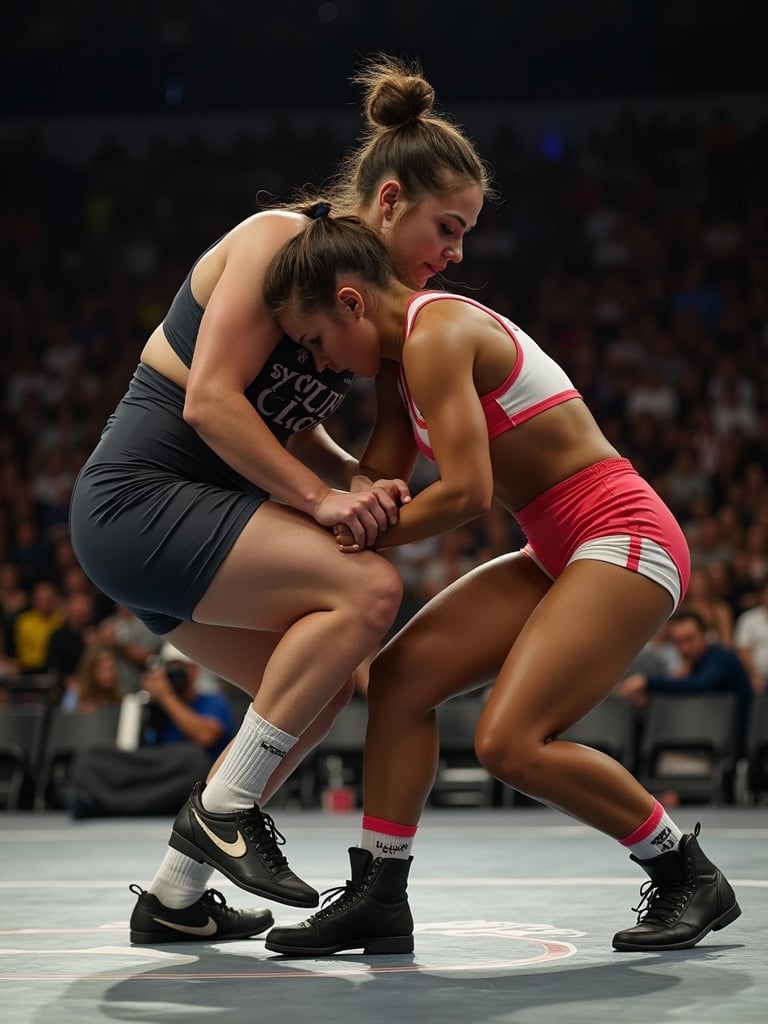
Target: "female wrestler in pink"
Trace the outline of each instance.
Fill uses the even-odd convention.
[[[406,952],[413,949],[412,922],[406,894],[411,844],[436,771],[439,740],[434,709],[449,698],[496,679],[477,729],[474,747],[483,766],[505,784],[579,819],[619,841],[649,876],[639,922],[614,936],[615,949],[646,951],[687,948],[741,914],[730,884],[699,848],[698,830],[684,835],[660,805],[621,764],[595,750],[558,738],[611,691],[635,656],[677,607],[689,581],[689,557],[683,534],[662,500],[607,440],[564,371],[517,324],[473,300],[442,292],[416,292],[402,284],[380,238],[353,218],[321,218],[287,243],[274,259],[265,279],[266,304],[288,335],[311,352],[318,366],[377,377],[377,420],[361,463],[370,478],[408,478],[418,450],[436,461],[440,477],[400,510],[399,523],[373,542],[379,548],[408,543],[455,528],[488,509],[495,495],[514,515],[528,538],[525,548],[479,566],[431,600],[380,653],[371,668],[365,761],[363,839],[351,852],[351,878],[339,897],[300,926],[275,928],[267,935],[267,949],[295,955],[316,955],[360,947],[368,953]],[[336,540],[350,558],[358,548],[341,525]]]

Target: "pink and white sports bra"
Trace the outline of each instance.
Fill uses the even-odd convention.
[[[445,299],[465,302],[488,313],[504,328],[516,350],[517,356],[513,370],[504,382],[495,390],[481,397],[490,440],[528,420],[551,407],[581,396],[560,366],[544,352],[534,340],[505,317],[472,299],[446,292],[427,292],[417,294],[410,300],[406,312],[404,338],[406,343],[417,315],[422,308],[430,302]],[[421,452],[431,461],[435,461],[426,424],[411,395],[401,362],[399,369],[399,389],[411,421],[416,442]]]

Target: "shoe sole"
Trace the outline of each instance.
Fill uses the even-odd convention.
[[[726,927],[738,918],[742,912],[739,905],[736,901],[723,915],[692,939],[681,943],[671,944],[644,945],[625,942],[613,943],[614,950],[622,952],[644,952],[671,951],[692,948],[711,931],[718,931]]]
[[[303,947],[274,942],[265,940],[265,948],[269,951],[293,957],[319,957],[346,951],[363,950],[363,955],[408,954],[414,951],[414,942],[413,935],[372,939],[365,943],[335,945],[323,947]]]
[[[216,934],[209,936],[186,935],[182,933],[173,933],[158,935],[154,933],[135,931],[130,931],[130,940],[131,944],[152,945],[174,944],[191,942],[204,943],[211,943],[225,941],[247,939],[262,933],[274,925],[274,921],[270,915],[270,920],[266,921],[264,925],[254,930],[249,930],[239,933]]]
[[[238,887],[253,894],[281,904],[303,908],[313,908],[319,905],[319,894],[312,889],[313,895],[302,898],[286,895],[284,891],[274,891],[262,886],[248,884],[231,872],[226,865],[201,850],[189,840],[180,835],[176,831],[172,831],[169,841],[170,846],[199,863],[205,863],[214,868],[223,874]]]

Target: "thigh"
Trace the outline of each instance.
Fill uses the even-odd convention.
[[[269,632],[211,625],[193,622],[184,622],[166,636],[168,640],[196,663],[243,690],[251,697],[256,697],[267,663],[283,636],[282,632]]]
[[[642,575],[596,560],[578,560],[567,567],[532,614],[509,653],[486,706],[480,728],[499,729],[513,741],[513,737],[548,740],[576,722],[611,691],[635,656],[672,613],[672,598],[664,588]]]
[[[526,556],[516,553],[495,559],[476,568],[431,599],[381,651],[372,664],[369,697],[386,699],[388,693],[396,691],[405,700],[412,698],[434,707],[453,695],[474,689],[495,677],[527,620],[552,585],[551,580]]]
[[[366,593],[372,594],[383,578],[396,578],[396,572],[386,560],[372,551],[342,554],[330,532],[296,510],[270,501],[260,506],[249,519],[193,612],[194,622],[254,629],[283,631],[308,612],[336,608],[340,600],[366,601]]]

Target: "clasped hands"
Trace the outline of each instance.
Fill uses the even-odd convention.
[[[380,535],[398,522],[400,507],[411,500],[407,484],[401,479],[380,479],[363,488],[349,492],[331,490],[314,518],[322,525],[332,528],[334,536],[341,551],[351,553],[372,547]]]

